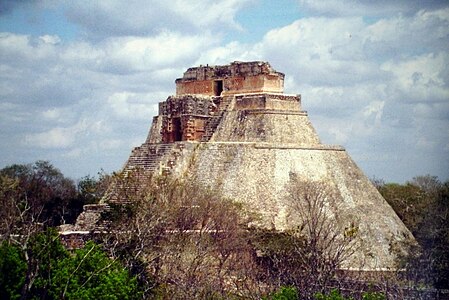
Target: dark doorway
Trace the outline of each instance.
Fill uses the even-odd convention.
[[[181,141],[182,139],[182,131],[181,122],[180,118],[174,118],[173,121],[173,135],[174,141]]]
[[[223,91],[223,80],[218,80],[214,81],[214,95],[217,96],[221,96],[221,92]]]

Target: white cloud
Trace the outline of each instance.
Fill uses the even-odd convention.
[[[27,135],[25,138],[25,142],[27,146],[31,146],[43,148],[66,148],[74,144],[75,138],[72,132],[72,128],[54,128],[45,132],[34,134]]]
[[[448,67],[449,57],[448,53],[441,52],[437,54],[431,53],[407,59],[399,62],[393,61],[388,61],[381,66],[382,69],[394,75],[394,87],[399,90],[404,99],[399,99],[405,101],[423,102],[436,101],[444,101],[449,99],[449,86],[448,88],[449,79],[442,77]]]
[[[83,119],[78,122],[72,126],[64,127],[58,127],[52,128],[46,131],[30,134],[25,135],[25,145],[37,147],[42,148],[53,149],[63,149],[68,148],[75,145],[82,137],[94,133],[96,134],[101,133],[104,127],[102,122],[97,120],[90,121]]]
[[[76,66],[82,65],[91,70],[109,73],[127,74],[127,73],[158,70],[175,66],[195,59],[201,53],[202,49],[207,49],[219,42],[216,37],[206,32],[200,35],[191,35],[181,34],[177,32],[164,31],[154,36],[146,37],[127,36],[125,37],[111,37],[99,43],[93,44],[83,42],[75,43],[66,48],[62,49],[61,56],[65,63],[72,64]]]
[[[99,144],[101,145],[100,146],[101,150],[114,150],[120,148],[122,145],[123,147],[123,140],[115,139],[111,139],[113,140],[105,140]]]
[[[242,44],[236,41],[233,41],[223,46],[213,47],[200,52],[200,56],[194,65],[203,65],[207,64],[212,65],[222,65],[227,64],[233,61],[243,61],[260,60],[262,59],[261,54],[256,50],[252,49],[251,45]]]
[[[95,34],[100,37],[114,35],[128,35],[139,36],[156,34],[167,29],[179,31],[185,33],[197,33],[207,30],[214,32],[222,32],[226,29],[239,29],[240,27],[235,20],[237,12],[253,0],[194,0],[190,1],[178,0],[169,1],[161,0],[153,0],[149,1],[135,0],[130,3],[116,0],[110,1],[95,2],[84,0],[67,2],[67,14],[72,21],[84,27],[87,32]]]
[[[302,94],[302,106],[307,110],[323,141],[327,143],[341,143],[351,151],[370,153],[375,150],[373,157],[385,157],[384,171],[365,155],[363,166],[392,177],[407,176],[405,169],[409,169],[408,174],[422,174],[419,168],[430,164],[427,151],[436,151],[432,156],[449,167],[448,162],[438,147],[444,148],[445,128],[449,128],[449,109],[442,103],[449,103],[449,58],[446,41],[449,36],[448,9],[434,11],[419,11],[412,15],[395,15],[369,23],[360,17],[319,17],[303,18],[285,27],[274,29],[267,33],[262,41],[254,47],[261,57],[269,61],[293,80],[288,82],[288,92],[298,92]],[[399,156],[418,161],[422,155],[427,157],[423,166],[410,166],[394,160]],[[439,166],[439,174],[449,174]]]
[[[433,149],[436,145],[437,143],[434,141],[430,140],[426,137],[425,136],[420,136],[416,142],[417,147],[425,150],[429,150]]]
[[[10,64],[16,65],[34,63],[47,59],[52,56],[56,55],[55,50],[55,43],[52,43],[60,38],[56,36],[47,36],[35,38],[28,35],[15,34],[6,32],[0,32],[0,53],[2,53],[2,58],[13,60]]]
[[[105,63],[109,63],[113,65],[123,65],[131,69],[138,70],[142,70],[161,67],[178,63],[190,58],[196,57],[201,50],[209,47],[217,42],[215,37],[207,33],[203,35],[192,36],[171,32],[164,32],[154,37],[144,38],[134,37],[112,38],[105,43],[106,53]]]
[[[414,15],[408,17],[401,15],[391,18],[380,20],[368,27],[369,36],[367,38],[373,41],[379,41],[386,42],[390,41],[405,42],[419,42],[426,44],[430,41],[446,37],[448,32],[447,26],[449,21],[449,8],[434,11],[420,10]],[[428,34],[429,27],[433,27],[433,31],[431,35]]]
[[[51,108],[53,109],[44,110],[46,111],[42,112],[42,117],[45,119],[51,120],[55,120],[61,117],[61,110],[56,108]]]
[[[335,16],[352,16],[356,15],[373,16],[388,16],[400,13],[408,13],[406,14],[414,13],[424,7],[428,9],[437,9],[445,6],[444,1],[434,0],[421,1],[419,0],[395,0],[397,1],[381,0],[376,1],[368,0],[323,0],[319,1],[309,0],[297,0],[303,9],[309,12],[322,15]]]
[[[375,126],[379,126],[382,120],[382,115],[385,102],[386,101],[372,101],[365,107],[363,111],[363,115],[365,118],[369,118],[373,117]]]
[[[329,134],[333,136],[333,140],[338,144],[344,144],[348,141],[349,137],[344,130],[334,127],[329,129]]]
[[[70,159],[78,159],[82,157],[82,155],[86,153],[86,148],[75,148],[73,149],[72,149],[63,153],[62,156],[62,157]]]
[[[148,97],[147,95],[126,92],[122,92],[118,93],[115,93],[108,98],[107,104],[118,117],[125,119],[141,119],[148,120],[157,113],[157,109],[155,112],[155,106],[151,104],[150,99],[144,99]]]
[[[53,45],[57,44],[61,42],[61,39],[56,35],[44,35],[39,37],[39,39],[43,42],[47,44],[51,44]]]

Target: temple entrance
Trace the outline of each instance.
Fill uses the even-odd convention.
[[[182,141],[182,132],[181,119],[179,118],[173,118],[173,137],[174,141]]]
[[[217,96],[221,96],[221,94],[223,90],[223,80],[218,80],[214,81],[214,95]]]

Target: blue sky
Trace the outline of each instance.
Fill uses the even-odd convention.
[[[157,111],[157,104],[175,92],[174,80],[181,76],[186,68],[201,64],[225,64],[237,60],[268,60],[276,70],[286,74],[285,92],[302,94],[302,103],[324,143],[343,145],[355,161],[369,177],[383,178],[387,181],[404,182],[418,175],[432,174],[446,180],[449,176],[449,1],[292,0],[272,1],[265,0],[117,1],[57,1],[53,0],[17,1],[0,1],[0,140],[0,167],[15,163],[29,163],[39,159],[49,160],[67,175],[76,179],[88,174],[94,175],[102,169],[108,172],[119,170],[125,162],[132,148],[144,142],[153,116]]]

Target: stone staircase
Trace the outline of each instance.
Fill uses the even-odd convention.
[[[228,96],[224,96],[221,101],[219,106],[218,115],[212,117],[207,124],[205,128],[205,132],[201,139],[201,142],[208,142],[211,138],[223,118],[224,112],[228,110],[230,105],[231,104],[234,97],[235,96],[232,95]]]
[[[159,169],[162,174],[160,175],[166,175],[176,164],[178,157],[182,155],[182,151],[185,146],[181,143],[171,143],[169,144],[144,144],[139,147],[134,148],[124,168],[124,172],[129,172],[135,169],[139,168],[148,173],[153,173]]]
[[[167,176],[171,174],[176,165],[177,159],[180,157],[185,146],[182,142],[175,142],[177,143],[165,144],[143,144],[139,147],[134,148],[123,170],[123,175],[126,177],[135,170],[139,170],[132,175],[135,176],[133,180],[144,182],[150,178],[155,174],[165,176]],[[109,203],[120,204],[125,204],[128,202],[122,198],[117,191],[121,191],[121,193],[127,193],[129,187],[123,186],[123,182],[120,181],[113,184],[112,189],[110,189],[104,199]],[[134,191],[130,191],[132,194]]]
[[[80,231],[91,231],[95,230],[100,231],[104,230],[109,223],[108,221],[101,220],[101,214],[105,212],[110,211],[109,205],[102,203],[100,204],[89,204],[83,206],[83,211],[78,217],[76,221],[76,225],[74,227],[75,230]]]

